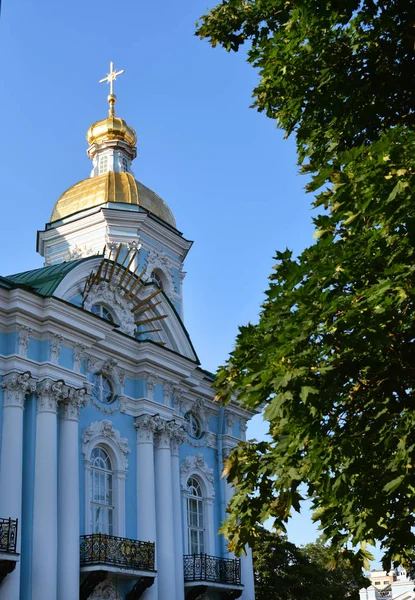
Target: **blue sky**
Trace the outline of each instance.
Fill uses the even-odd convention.
[[[297,253],[312,242],[311,198],[304,193],[305,180],[297,174],[294,140],[285,141],[273,122],[249,107],[258,75],[245,61],[245,54],[231,55],[194,36],[195,22],[208,8],[207,0],[145,2],[122,0],[116,3],[105,0],[72,0],[68,2],[22,0],[4,1],[0,21],[0,49],[3,60],[1,94],[2,131],[0,149],[1,200],[0,241],[3,275],[41,266],[44,260],[36,254],[36,230],[43,229],[60,194],[73,184],[89,176],[90,163],[86,155],[85,133],[91,123],[106,116],[108,86],[97,82],[107,74],[111,60],[126,73],[116,81],[117,113],[137,130],[139,155],[133,166],[136,178],[157,192],[169,205],[184,236],[195,241],[185,265],[184,298],[185,322],[204,367],[213,371],[224,362],[234,343],[238,325],[256,320],[276,251],[289,247]],[[307,511],[294,518],[289,530],[291,540],[299,544],[315,540],[316,532]],[[247,434],[260,438],[267,429],[257,416]]]

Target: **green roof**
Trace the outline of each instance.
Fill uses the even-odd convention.
[[[41,268],[11,275],[4,278],[7,281],[30,288],[42,296],[51,296],[64,278],[70,271],[83,262],[99,257],[97,256],[90,257]]]

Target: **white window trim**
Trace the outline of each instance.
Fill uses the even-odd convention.
[[[203,459],[201,454],[188,456],[183,462],[181,468],[181,482],[183,502],[183,510],[185,530],[184,541],[184,553],[189,554],[187,514],[187,499],[189,495],[187,489],[187,483],[191,477],[195,477],[199,482],[201,486],[203,497],[203,503],[205,523],[205,553],[214,556],[215,552],[214,506],[214,500],[213,471]]]
[[[113,536],[125,537],[125,484],[128,467],[128,463],[126,455],[130,450],[128,447],[126,438],[121,438],[118,430],[113,429],[111,421],[105,420],[92,423],[90,427],[85,430],[83,438],[83,444],[85,480],[85,530],[86,534],[91,534],[89,521],[90,507],[90,488],[92,472],[92,464],[91,455],[94,448],[100,445],[108,454],[112,463],[113,477],[113,493],[114,503]]]

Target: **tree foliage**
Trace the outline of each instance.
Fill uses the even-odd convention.
[[[308,544],[303,548],[299,548],[287,540],[286,536],[279,536],[263,528],[258,528],[258,540],[253,551],[256,600],[319,600],[323,598],[329,600],[359,600],[358,590],[363,587],[367,587],[371,584],[363,575],[361,570],[349,564],[341,555],[333,566],[333,558],[328,548],[319,540],[315,543]]]
[[[241,327],[233,353],[217,375],[218,395],[226,403],[235,393],[248,409],[264,408],[270,424],[270,441],[245,443],[232,454],[227,464],[227,474],[237,487],[224,530],[236,552],[255,540],[257,524],[273,516],[276,529],[283,529],[292,509],[299,510],[304,493],[313,500],[314,518],[335,549],[346,548],[348,556],[367,565],[367,542],[381,541],[386,569],[391,559],[411,569],[415,545],[415,325],[414,321],[415,265],[414,164],[415,160],[414,111],[414,42],[415,4],[408,0],[228,0],[203,17],[197,34],[232,51],[249,41],[248,59],[262,76],[254,92],[254,106],[276,120],[279,127],[296,136],[300,169],[312,178],[306,189],[316,195],[313,204],[321,213],[315,218],[316,242],[295,259],[289,250],[278,252],[258,324]]]

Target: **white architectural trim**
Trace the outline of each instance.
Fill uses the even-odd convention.
[[[104,448],[109,454],[112,464],[114,476],[114,488],[113,493],[115,501],[114,504],[114,535],[125,537],[125,483],[128,466],[127,454],[131,451],[126,438],[121,438],[118,430],[114,429],[111,421],[107,420],[93,422],[84,432],[82,451],[85,457],[85,530],[89,533],[89,495],[91,471],[92,466],[91,459],[92,452],[95,447],[100,446]]]

